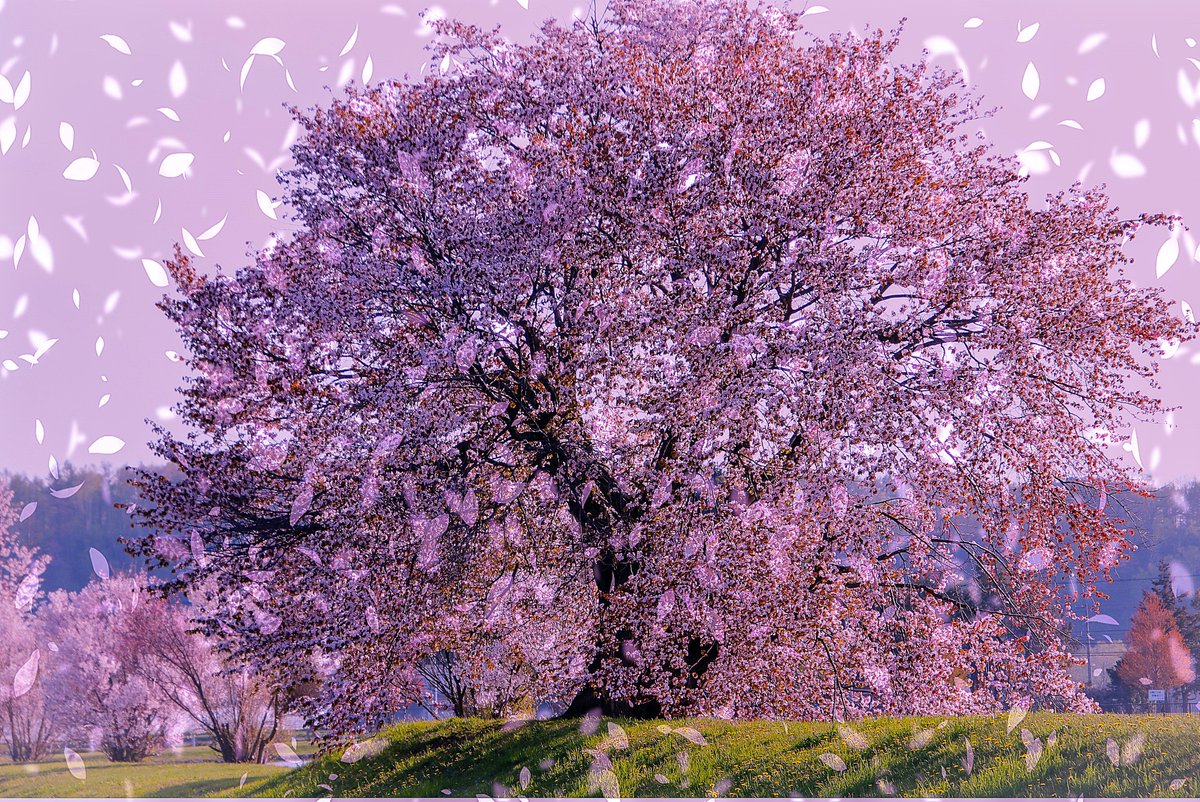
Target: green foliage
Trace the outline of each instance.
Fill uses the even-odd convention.
[[[1096,716],[1031,713],[1009,733],[1007,716],[984,717],[871,719],[850,724],[867,742],[857,750],[829,723],[669,721],[667,727],[695,727],[708,743],[700,746],[676,732],[662,732],[662,721],[615,721],[629,738],[628,748],[614,747],[604,720],[595,735],[581,735],[578,720],[532,722],[506,731],[500,722],[475,720],[405,723],[384,731],[389,746],[380,753],[348,765],[332,755],[284,775],[249,785],[242,795],[312,797],[329,793],[317,784],[329,785],[335,797],[544,796],[603,796],[588,786],[596,753],[607,754],[622,797],[815,797],[908,796],[940,797],[1195,796],[1200,755],[1200,720],[1184,716]],[[1039,760],[1029,769],[1022,729],[1045,744]],[[1125,750],[1129,765],[1114,765],[1106,750],[1109,738]],[[837,755],[847,766],[841,773],[821,761],[821,754]],[[964,767],[968,738],[974,750],[974,768],[969,775]],[[1141,732],[1146,740],[1140,750],[1130,750],[1129,743]],[[529,768],[528,788],[521,789],[521,768]],[[680,752],[688,754],[686,773],[681,766]]]

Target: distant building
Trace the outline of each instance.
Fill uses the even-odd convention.
[[[1088,662],[1088,650],[1083,646],[1073,653],[1075,657],[1085,661],[1084,665],[1072,666],[1069,671],[1071,678],[1087,686],[1098,689],[1110,687],[1109,669],[1114,668],[1128,647],[1121,641],[1108,642],[1092,643],[1090,650],[1090,668]]]

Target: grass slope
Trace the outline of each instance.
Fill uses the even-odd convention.
[[[379,736],[380,753],[349,764],[331,756],[225,795],[374,797],[503,796],[522,794],[529,796],[769,797],[944,796],[1001,797],[1046,796],[1200,796],[1200,716],[1089,716],[1031,713],[1009,733],[1007,717],[868,719],[851,725],[867,741],[855,749],[829,723],[733,722],[706,720],[659,722],[616,721],[618,738],[610,738],[607,719],[593,735],[582,735],[579,721],[530,722],[514,728],[494,721],[462,720],[405,723],[388,729]],[[1124,748],[1126,765],[1114,765],[1108,754],[1108,739]],[[703,735],[703,746],[665,727],[692,727]],[[1042,750],[1033,765],[1022,732],[1041,741]],[[968,738],[975,754],[973,772],[964,769]],[[1130,740],[1145,738],[1139,755]],[[522,768],[528,769],[526,789],[521,788]],[[611,762],[611,775],[603,775],[605,759]],[[628,747],[620,743],[620,731],[628,736]]]
[[[54,758],[36,764],[0,764],[0,797],[99,797],[116,798],[139,797],[200,797],[231,790],[236,794],[242,773],[247,773],[247,785],[287,772],[284,767],[258,764],[224,764],[216,761],[212,750],[202,746],[185,748],[178,753],[168,752],[139,763],[111,763],[103,754],[87,753],[81,755],[85,766],[85,776],[81,780],[71,774],[61,754]]]

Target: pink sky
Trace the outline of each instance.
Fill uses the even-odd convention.
[[[141,260],[161,260],[190,231],[201,268],[233,270],[272,235],[293,227],[259,195],[276,196],[275,170],[287,166],[293,123],[281,104],[320,105],[349,80],[373,82],[421,72],[427,35],[418,16],[426,2],[241,2],[0,0],[0,163],[0,369],[0,468],[44,475],[49,461],[137,463],[149,459],[147,418],[166,421],[183,370],[168,356],[180,343],[154,306],[161,293]],[[1200,19],[1182,3],[1138,6],[1084,2],[886,2],[882,0],[824,0],[809,4],[809,27],[817,34],[906,22],[900,57],[919,60],[923,47],[946,68],[963,68],[987,105],[1002,108],[984,127],[999,151],[1023,156],[1033,175],[1027,187],[1035,200],[1082,177],[1086,184],[1103,183],[1124,212],[1163,211],[1198,220],[1200,57]],[[1159,422],[1136,426],[1140,462],[1159,481],[1200,475],[1200,403],[1191,403],[1200,385],[1200,345],[1181,348],[1164,366],[1162,395],[1179,409],[1170,432]],[[1200,234],[1181,233],[1175,262],[1167,231],[1155,228],[1131,244],[1132,276],[1139,284],[1160,283],[1175,300],[1200,304],[1195,253]],[[583,11],[580,0],[482,0],[441,0],[439,11],[490,27],[499,22],[511,38],[522,39],[542,20]],[[88,453],[101,437],[99,446],[125,444],[111,456]]]

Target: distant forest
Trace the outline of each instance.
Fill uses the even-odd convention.
[[[139,499],[135,489],[128,484],[129,469],[105,466],[101,468],[78,467],[68,463],[60,469],[58,478],[50,482],[17,474],[7,474],[18,511],[33,503],[37,505],[28,518],[14,527],[23,543],[34,547],[52,559],[43,577],[43,588],[48,591],[59,589],[78,591],[92,578],[92,564],[89,549],[95,548],[105,556],[114,572],[141,568],[141,561],[126,553],[119,539],[138,535],[128,514],[114,505],[121,503],[137,503]],[[82,485],[70,498],[56,498],[50,494],[50,487],[61,490]]]
[[[79,467],[66,464],[52,485],[57,489],[82,485],[71,498],[53,498],[46,480],[17,474],[8,475],[18,509],[30,503],[38,504],[32,515],[15,526],[21,540],[53,558],[44,576],[44,588],[77,591],[87,583],[93,570],[88,549],[95,548],[105,555],[114,571],[138,568],[141,562],[125,553],[119,539],[138,535],[127,514],[115,504],[140,502],[136,492],[128,483],[129,469]],[[1159,561],[1171,564],[1176,593],[1189,596],[1200,584],[1200,481],[1163,486],[1152,499],[1122,493],[1110,495],[1106,511],[1125,521],[1131,532],[1130,539],[1136,548],[1114,573],[1115,581],[1100,588],[1112,597],[1101,603],[1101,611],[1119,621],[1117,626],[1094,626],[1093,633],[1098,640],[1105,635],[1123,641],[1133,612],[1158,573]]]

